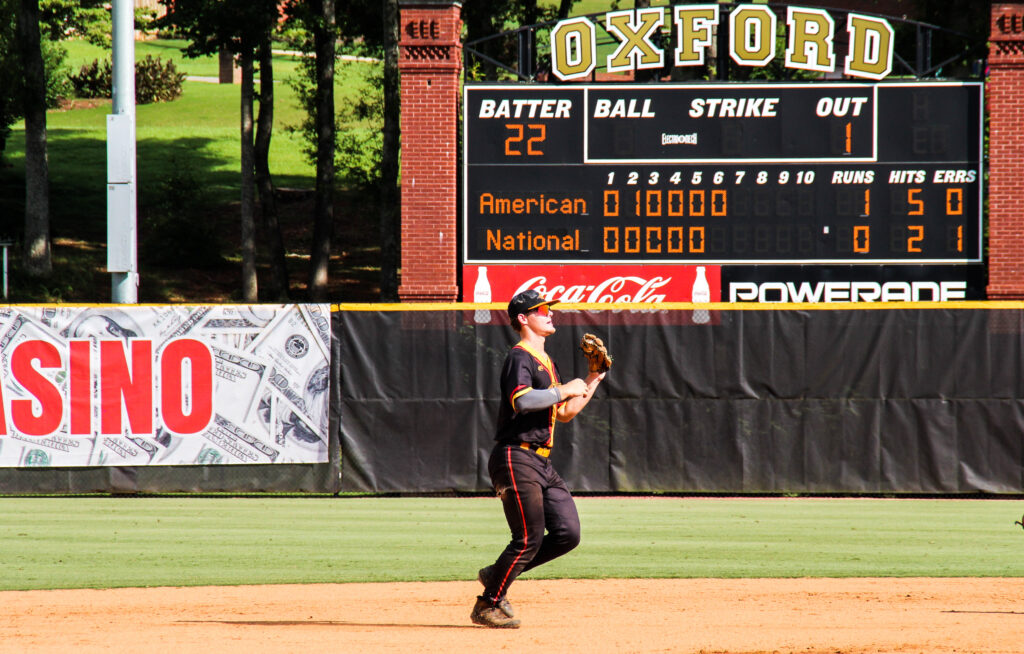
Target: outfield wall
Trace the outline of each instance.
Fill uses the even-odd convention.
[[[487,492],[486,465],[498,403],[497,371],[515,338],[501,305],[335,305],[322,351],[329,350],[330,386],[325,395],[297,333],[314,345],[323,305],[280,305],[252,307],[124,307],[50,308],[8,308],[0,313],[0,363],[4,377],[0,447],[0,493],[182,492]],[[571,423],[556,426],[553,461],[574,490],[592,492],[835,493],[1019,493],[1024,491],[1024,303],[849,305],[560,305],[549,347],[565,378],[585,375],[585,363],[576,345],[584,332],[599,333],[617,359],[590,406]],[[179,365],[164,349],[179,336],[205,345],[211,353],[210,418],[190,434],[169,430],[161,401],[180,398],[170,426],[182,425],[203,406],[202,355]],[[131,403],[148,383],[156,401],[151,425]],[[27,340],[54,343],[55,360],[27,356],[40,348],[11,349]],[[45,422],[48,408],[61,407],[55,432],[24,434]],[[91,379],[90,421],[81,410],[83,379]],[[133,336],[113,328],[103,316],[132,321]],[[11,332],[15,322],[34,328],[32,340]],[[69,440],[91,454],[74,458],[67,452]],[[177,394],[163,392],[168,375],[183,389]],[[237,365],[259,373],[239,382]],[[283,375],[296,359],[308,362]],[[71,325],[93,325],[80,334]],[[150,367],[139,353],[152,352]]]
[[[582,305],[585,310],[555,312],[557,330],[547,345],[566,377],[585,375],[585,362],[575,347],[584,331],[599,333],[617,359],[613,369],[586,410],[571,423],[556,427],[553,461],[574,490],[598,492],[1021,493],[1024,416],[1023,304],[877,305],[840,309],[817,305],[716,305],[713,311],[668,304],[664,310]],[[407,310],[401,311],[343,308],[334,314],[335,333],[340,346],[342,489],[348,491],[471,491],[488,489],[486,465],[498,403],[497,371],[514,337],[498,304],[489,314],[466,310]]]

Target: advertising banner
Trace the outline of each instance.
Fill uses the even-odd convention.
[[[721,301],[721,266],[575,264],[571,265],[537,264],[475,266],[467,264],[464,268],[463,301],[478,303],[505,303],[515,295],[529,289],[537,290],[544,297],[570,304],[630,304],[680,302],[708,303]],[[626,322],[634,324],[662,323],[667,320],[699,325],[717,322],[717,312],[699,306],[691,312],[669,311],[654,309],[629,309],[624,315],[612,314]],[[508,324],[506,312],[476,308],[469,321],[479,324]],[[558,324],[585,324],[591,320],[579,312],[562,305],[559,309]]]
[[[0,467],[47,467],[317,463],[328,461],[330,305],[133,306],[85,307],[0,307]]]
[[[541,264],[498,265],[480,266],[468,264],[464,267],[463,302],[506,302],[517,293],[530,289],[536,290],[546,298],[568,303],[610,303],[717,302],[721,300],[720,283],[720,266],[639,265],[577,264],[573,265]]]
[[[848,302],[940,302],[985,300],[986,279],[984,263],[953,266],[816,266],[724,266],[721,275],[722,301],[773,303],[800,302],[823,303]]]

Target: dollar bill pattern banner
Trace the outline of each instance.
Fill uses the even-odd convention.
[[[48,467],[318,463],[328,461],[328,421],[330,346],[330,305],[220,305],[212,306],[66,307],[0,307],[0,467]],[[173,357],[170,352],[191,352],[192,356]],[[171,415],[186,416],[191,420],[171,420]],[[193,425],[184,434],[179,426],[184,424]],[[136,360],[149,353],[150,361]]]

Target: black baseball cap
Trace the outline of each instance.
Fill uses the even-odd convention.
[[[552,305],[557,304],[560,300],[545,300],[543,296],[537,291],[533,289],[529,289],[514,296],[509,303],[508,308],[508,314],[512,323],[515,324],[517,316],[521,314],[525,314],[544,305]]]

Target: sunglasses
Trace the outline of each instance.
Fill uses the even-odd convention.
[[[549,316],[552,311],[549,305],[542,305],[533,310],[542,316]]]

